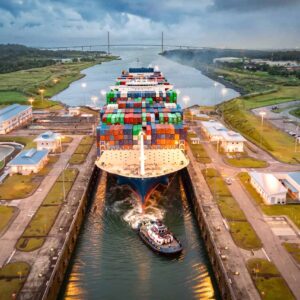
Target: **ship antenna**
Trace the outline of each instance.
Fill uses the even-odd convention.
[[[142,130],[139,134],[140,140],[140,173],[142,176],[145,175],[145,163],[144,146],[144,133]]]

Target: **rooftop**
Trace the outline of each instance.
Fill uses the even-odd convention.
[[[40,141],[54,141],[58,139],[60,139],[61,135],[60,133],[56,133],[51,131],[46,131],[48,132],[45,132],[41,134],[34,140],[35,142]]]
[[[17,165],[34,165],[40,162],[44,157],[48,155],[48,150],[38,150],[34,148],[28,150],[24,150],[18,154],[15,158],[8,163],[8,166]]]
[[[269,195],[282,193],[286,193],[288,191],[287,190],[282,184],[273,174],[267,173],[249,172],[249,174],[264,191]]]
[[[17,104],[13,104],[13,105],[8,106],[0,110],[0,122],[2,122],[8,120],[22,112],[30,108],[30,106]]]
[[[290,172],[292,173],[288,173],[288,176],[292,179],[298,184],[300,185],[300,172]]]

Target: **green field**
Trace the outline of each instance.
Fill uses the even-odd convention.
[[[299,118],[300,118],[300,107],[298,108],[296,108],[290,111],[289,113]]]
[[[235,158],[224,157],[224,161],[228,164],[234,167],[243,168],[264,168],[268,166],[267,162],[251,157],[245,156],[246,157],[242,156],[243,157]]]
[[[250,259],[247,263],[247,267],[249,272],[256,287],[262,299],[273,300],[291,300],[296,299],[292,293],[284,280],[274,264],[264,259]]]
[[[195,137],[198,135],[189,133],[188,136],[188,143],[193,154],[193,155],[197,161],[204,164],[209,163],[211,163],[211,159],[204,148],[202,144],[192,144],[190,138]]]
[[[209,168],[202,171],[204,177],[208,185],[213,196],[217,203],[223,217],[227,220],[230,230],[233,239],[237,246],[247,250],[255,249],[259,249],[262,245],[260,240],[256,234],[252,227],[248,222],[243,212],[236,201],[233,197],[222,177],[220,175],[216,169]]]
[[[24,103],[28,105],[28,97],[34,97],[33,108],[58,108],[58,102],[48,100],[49,98],[68,87],[70,83],[84,76],[80,71],[96,64],[114,59],[114,57],[104,57],[92,62],[83,62],[60,64],[53,65],[44,67],[25,70],[2,74],[0,74],[0,104]],[[43,102],[42,98],[39,89],[45,89]]]
[[[248,174],[243,172],[238,175],[238,176],[240,180],[253,200],[260,206],[263,212],[264,213],[271,216],[280,216],[284,215],[288,216],[300,229],[300,205],[295,204],[281,205],[266,205],[261,197],[252,186],[250,182],[250,178]]]
[[[16,207],[6,206],[0,206],[0,235],[4,229],[8,227],[7,226],[13,217],[17,209]]]
[[[265,74],[246,72],[241,72],[225,70],[223,71],[231,75],[227,79],[238,84],[244,88],[246,83],[255,80],[261,85],[263,93],[254,93],[251,95],[237,98],[219,105],[219,111],[223,113],[224,121],[232,128],[243,134],[247,139],[266,150],[277,159],[283,162],[295,164],[300,163],[300,153],[295,153],[294,148],[295,139],[275,127],[269,122],[265,120],[263,128],[261,125],[261,118],[254,115],[249,111],[252,109],[294,100],[299,99],[300,93],[300,80],[296,80],[289,78]],[[254,84],[251,90],[245,90],[254,92],[261,91],[258,85]]]
[[[4,135],[6,136],[0,136],[0,142],[14,142],[19,143],[25,146],[24,150],[25,149],[29,149],[33,147],[36,147],[36,143],[33,141],[35,137],[28,137],[12,136],[8,136]]]
[[[80,143],[77,147],[75,151],[71,157],[69,161],[70,164],[81,164],[85,162],[87,156],[90,151],[95,139],[94,138],[93,136],[86,136],[84,137],[83,137]]]
[[[30,267],[27,263],[23,262],[16,262],[14,263],[10,263],[6,265],[0,269],[0,299],[3,300],[13,299],[11,294],[18,294],[26,280],[27,277],[30,271]]]

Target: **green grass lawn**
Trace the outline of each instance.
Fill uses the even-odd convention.
[[[250,178],[248,174],[243,172],[238,175],[238,176],[240,180],[253,200],[257,203],[265,214],[271,216],[280,216],[285,215],[289,217],[295,224],[299,229],[300,227],[300,205],[295,204],[281,205],[266,205],[261,197],[252,186],[250,182]]]
[[[70,83],[84,76],[80,71],[91,66],[101,62],[110,60],[113,58],[108,57],[106,58],[101,58],[94,62],[82,62],[62,64],[57,64],[44,67],[18,71],[4,74],[0,74],[0,104],[4,104],[19,103],[28,104],[28,97],[34,97],[33,107],[38,109],[47,108],[54,106],[59,106],[58,102],[48,100],[49,98],[68,87]],[[40,88],[45,89],[44,97],[44,101],[42,101],[39,91]],[[55,80],[59,80],[56,83]]]
[[[46,236],[49,232],[53,224],[60,209],[60,206],[56,205],[52,206],[41,206],[33,217],[29,224],[26,228],[22,236],[25,237],[42,237]]]
[[[30,267],[27,263],[23,262],[17,262],[13,263],[10,263],[6,265],[2,268],[0,270],[0,299],[3,300],[12,299],[12,294],[18,294],[26,280],[27,277],[30,271]]]
[[[81,164],[85,162],[87,156],[90,151],[92,146],[95,142],[95,138],[92,136],[84,136],[71,157],[69,161],[70,164]]]
[[[285,248],[292,256],[299,265],[300,263],[300,245],[296,243],[291,243],[285,242],[287,243],[283,243],[283,245]]]
[[[228,164],[234,167],[243,168],[264,168],[268,166],[268,163],[262,160],[257,159],[252,157],[246,157],[234,158],[224,157],[224,161]]]
[[[71,157],[69,161],[70,164],[81,164],[85,162],[86,158],[86,154],[78,154],[74,153]]]
[[[6,206],[0,206],[0,234],[6,228],[8,224],[11,220],[15,213],[17,209],[16,207]]]
[[[256,287],[262,299],[273,300],[289,300],[296,299],[292,293],[284,280],[274,264],[264,259],[250,259],[247,263],[247,267],[249,272]]]
[[[231,125],[235,130],[239,131],[248,139],[258,145],[261,145],[267,151],[280,161],[290,163],[299,163],[300,159],[300,153],[294,153],[294,138],[276,128],[269,122],[265,121],[262,130],[260,118],[241,107],[241,99],[235,99],[225,104],[224,117],[225,121]]]
[[[21,237],[18,241],[16,245],[16,248],[22,251],[27,252],[33,251],[40,248],[44,243],[45,242],[45,238],[43,237]]]
[[[65,196],[66,198],[68,194],[72,187],[73,183],[74,182],[65,182],[63,185],[63,182],[55,182],[50,191],[46,197],[43,202],[43,205],[54,205],[61,204],[64,200],[64,190],[65,192]]]
[[[256,234],[252,227],[248,222],[243,212],[236,201],[233,197],[223,179],[220,175],[216,169],[209,168],[202,171],[202,172],[207,183],[213,196],[217,203],[219,208],[222,215],[228,222],[230,228],[230,232],[235,243],[240,247],[247,250],[255,249],[259,249],[262,245],[260,240]]]
[[[14,174],[14,175],[7,177],[4,182],[0,185],[0,199],[11,200],[25,198],[31,195],[38,187],[41,181],[41,178],[39,178],[34,174],[27,175],[25,176],[17,174]]]

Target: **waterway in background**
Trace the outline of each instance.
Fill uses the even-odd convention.
[[[203,75],[200,71],[188,66],[183,65],[168,59],[157,54],[157,48],[135,48],[117,49],[113,48],[113,54],[121,56],[121,60],[116,60],[91,67],[82,71],[86,76],[78,81],[71,83],[70,87],[53,97],[54,100],[59,100],[71,106],[82,105],[92,105],[91,97],[96,95],[99,99],[97,106],[104,105],[104,99],[100,92],[103,90],[107,91],[121,73],[122,70],[126,70],[130,67],[158,66],[170,83],[174,84],[175,89],[180,89],[179,104],[183,96],[190,96],[189,106],[194,104],[203,105],[213,105],[232,98],[236,97],[240,94],[231,89],[226,89],[226,94],[222,93],[224,86],[219,84],[215,88],[213,80]],[[82,87],[82,83],[86,84],[85,88]]]
[[[140,240],[136,232],[132,228],[140,217],[140,206],[133,194],[128,188],[117,186],[113,178],[109,176],[107,185],[100,183],[96,194],[90,205],[67,276],[59,299],[92,299],[132,299],[219,299],[218,293],[203,242],[190,206],[186,199],[180,178],[178,174],[164,193],[156,191],[147,206],[146,212],[150,218],[162,218],[166,224],[182,242],[184,250],[179,258],[168,258],[155,254]]]

